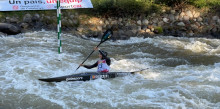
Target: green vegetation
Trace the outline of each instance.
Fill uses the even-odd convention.
[[[163,33],[163,28],[160,26],[156,27],[155,28],[156,33],[160,34]]]
[[[220,10],[220,0],[91,0],[93,4],[94,8],[92,9],[84,9],[66,10],[62,10],[64,17],[66,12],[67,13],[74,13],[76,12],[83,13],[90,16],[98,16],[96,15],[101,16],[109,17],[107,16],[126,17],[134,17],[145,14],[146,16],[153,13],[160,13],[163,8],[170,7],[175,7],[180,8],[184,6],[191,5],[192,5],[198,8],[209,8],[213,11],[219,12]],[[15,16],[19,18],[21,18],[27,13],[34,14],[36,11],[18,11],[14,12],[0,12],[0,19],[4,16]],[[55,10],[49,10],[45,11],[37,11],[38,12],[37,13],[52,16],[50,11],[57,11]],[[55,13],[56,15],[56,12],[52,12]],[[68,16],[68,15],[69,14],[65,15]]]
[[[33,15],[37,13],[51,16],[54,15],[56,15],[56,10],[43,10],[39,11],[4,11],[0,12],[0,18],[4,17],[5,16],[13,17],[12,16],[14,17],[23,18],[24,15],[28,13]]]
[[[191,4],[197,6],[195,7],[203,8],[201,7],[206,7],[213,8],[220,7],[220,0],[191,0]]]
[[[137,16],[141,14],[145,14],[154,13],[154,12],[156,13],[160,11],[161,7],[159,4],[155,4],[151,1],[153,0],[91,0],[93,4],[94,8],[92,11],[93,13],[106,16],[115,16],[122,17],[133,16]]]
[[[180,8],[187,5],[192,5],[199,8],[205,8],[203,7],[210,8],[220,10],[220,0],[91,0],[94,6],[94,9],[90,10],[90,14],[95,14],[107,16],[117,16],[121,17],[128,16],[136,16],[141,14],[145,14],[147,15],[151,13],[156,13],[160,12],[163,7],[180,7]]]

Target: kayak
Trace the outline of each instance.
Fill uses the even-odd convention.
[[[66,82],[71,81],[85,81],[94,80],[99,78],[106,79],[118,77],[121,77],[133,74],[136,72],[114,72],[104,73],[90,72],[86,72],[88,73],[83,73],[75,74],[64,76],[59,77],[47,78],[43,78],[39,79],[40,81],[49,82],[55,82],[68,81]]]

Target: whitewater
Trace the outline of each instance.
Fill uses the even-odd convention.
[[[93,49],[99,43],[100,39],[87,39],[68,34],[62,34],[62,44],[63,52],[59,55],[58,50],[57,33],[52,31],[45,31],[40,31],[24,33],[10,36],[0,35],[0,109],[117,109],[146,109],[150,108],[157,109],[185,109],[189,108],[196,109],[220,109],[220,39],[195,38],[164,36],[159,36],[150,38],[138,37],[131,37],[129,40],[107,41],[100,46],[101,50],[107,51],[112,62],[111,66],[111,71],[135,71],[147,68],[149,69],[133,75],[104,80],[100,79],[83,82],[70,82],[48,83],[37,80],[40,78],[44,78],[61,76],[92,71],[96,71],[96,69],[86,69],[82,67],[75,72],[75,70],[78,66],[89,54]],[[84,64],[92,64],[96,62],[98,58],[98,52],[94,52],[92,56]]]

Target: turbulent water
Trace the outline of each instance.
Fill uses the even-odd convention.
[[[74,72],[78,66],[88,55],[99,42],[99,39],[95,39],[87,40],[73,36],[69,34],[62,34],[63,38],[63,53],[58,54],[57,33],[48,31],[40,31],[11,36],[0,36],[0,109],[24,109],[28,108],[37,109],[81,109],[85,108],[92,109],[111,109],[115,108],[126,109],[146,109],[150,108],[163,109],[183,109],[187,108],[200,109],[220,109],[220,39],[192,38],[182,38],[164,36],[151,38],[131,38],[130,40],[113,42],[107,41],[100,46],[101,49],[107,51],[112,60],[111,71],[134,71],[146,68],[150,69],[134,75],[105,80],[101,79],[83,82],[70,82],[48,83],[37,80],[40,78],[54,77],[90,71],[96,71],[96,69],[90,69],[81,68]],[[96,51],[84,64],[92,64],[96,62],[98,58],[98,54]]]

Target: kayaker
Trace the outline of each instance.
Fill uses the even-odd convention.
[[[95,46],[94,50],[98,50],[99,52],[99,57],[101,59],[97,61],[97,62],[92,65],[85,65],[81,64],[80,66],[82,66],[88,69],[95,68],[93,67],[98,67],[97,69],[97,73],[98,72],[106,73],[109,72],[110,68],[111,61],[109,57],[107,57],[108,53],[99,49],[96,47]]]

